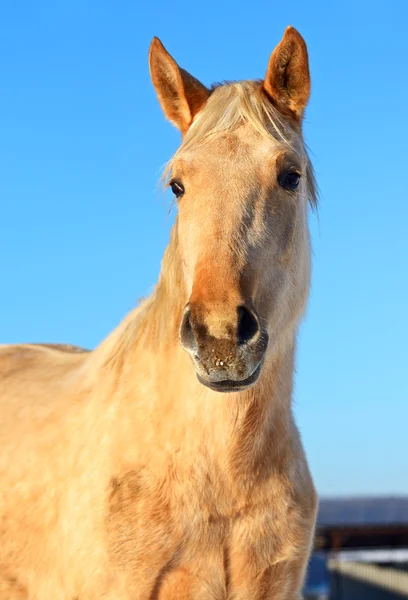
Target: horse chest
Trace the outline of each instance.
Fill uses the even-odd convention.
[[[225,582],[228,578],[227,573],[236,557],[256,556],[261,570],[275,560],[279,560],[285,551],[277,535],[277,522],[272,506],[242,506],[240,510],[235,504],[231,495],[215,494],[211,484],[199,490],[182,486],[182,492],[176,482],[158,485],[150,480],[149,474],[131,470],[123,476],[112,480],[107,523],[110,554],[117,568],[125,572],[139,589],[145,584],[147,590],[162,572],[177,568],[190,569],[195,573],[205,574],[220,589],[214,597],[224,599]]]
[[[126,540],[126,549],[122,549],[119,553],[128,552],[146,554],[146,547],[156,551],[167,548],[172,551],[181,544],[206,545],[216,541],[219,545],[227,534],[230,526],[230,519],[218,513],[216,500],[210,486],[205,491],[196,488],[195,484],[186,485],[176,481],[159,482],[143,469],[139,471],[130,471],[121,477],[112,479],[107,523],[111,538],[120,538],[122,544]]]

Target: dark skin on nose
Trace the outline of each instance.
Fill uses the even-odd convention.
[[[236,361],[237,347],[237,328],[236,323],[226,326],[226,337],[219,339],[210,334],[207,325],[201,320],[209,314],[205,309],[190,304],[189,327],[191,327],[194,338],[197,354],[204,369],[208,372],[217,369],[225,369],[234,367]]]

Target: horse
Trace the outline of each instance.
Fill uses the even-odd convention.
[[[181,143],[163,174],[174,194],[178,208],[156,288],[91,352],[67,345],[39,344],[2,345],[0,352],[0,600],[299,600],[316,525],[317,496],[291,406],[296,336],[308,300],[311,258],[307,211],[318,202],[313,170],[302,134],[302,119],[311,88],[306,44],[296,29],[289,27],[270,57],[264,79],[205,86],[176,63],[157,37],[152,40],[149,56],[151,79],[164,114],[181,132]]]

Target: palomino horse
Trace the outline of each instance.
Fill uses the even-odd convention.
[[[246,81],[207,88],[177,65],[158,39],[153,40],[150,51],[151,77],[165,115],[181,130],[183,141],[168,167],[169,184],[178,200],[178,212],[156,290],[92,353],[68,346],[36,345],[3,346],[0,352],[1,429],[0,482],[0,600],[28,599],[33,600],[296,600],[300,595],[313,535],[317,504],[315,492],[291,409],[292,382],[296,332],[309,295],[310,247],[307,219],[308,203],[316,201],[313,173],[302,138],[301,124],[310,89],[307,50],[298,31],[289,27],[271,56],[264,81]]]

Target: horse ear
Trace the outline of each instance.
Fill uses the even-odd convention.
[[[299,120],[301,119],[310,95],[310,79],[307,48],[304,40],[297,30],[288,26],[281,41],[272,53],[269,60],[266,76],[263,85],[264,90],[279,110]]]
[[[196,79],[183,69],[179,67],[175,61],[156,36],[152,41],[149,53],[149,62],[151,78],[164,114],[184,135],[187,131],[197,113],[203,108],[210,94],[209,90]]]

